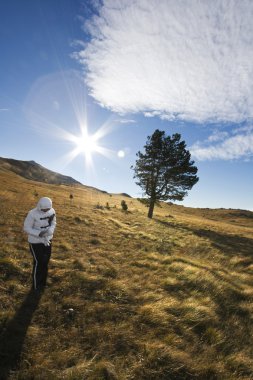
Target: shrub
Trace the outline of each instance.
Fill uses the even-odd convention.
[[[126,200],[122,200],[121,202],[121,206],[123,211],[127,211],[128,209],[128,207],[125,201]]]
[[[99,204],[101,203],[97,203],[95,207],[95,209],[98,209],[103,210],[104,208],[105,207]]]

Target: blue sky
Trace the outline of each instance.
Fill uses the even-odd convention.
[[[84,184],[114,193],[124,192],[134,196],[141,196],[141,189],[135,185],[130,166],[135,163],[137,150],[142,150],[147,138],[158,128],[170,135],[178,131],[186,142],[198,169],[199,181],[180,205],[196,207],[253,209],[252,202],[253,175],[252,170],[253,144],[253,28],[252,22],[253,4],[250,0],[237,1],[233,0],[196,1],[152,0],[116,0],[94,1],[66,0],[6,0],[0,2],[0,44],[1,48],[0,79],[0,156],[24,160],[33,160],[50,169],[73,177]],[[96,146],[91,152],[92,139],[86,146],[81,136],[86,127],[90,136],[96,137]]]

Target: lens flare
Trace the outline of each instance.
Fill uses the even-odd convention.
[[[94,131],[94,125],[91,127],[88,121],[88,110],[91,108],[90,112],[95,114],[90,102],[84,85],[80,78],[79,73],[72,71],[62,71],[59,73],[51,74],[38,79],[34,84],[29,93],[23,105],[23,110],[30,123],[31,128],[35,130],[39,135],[51,138],[64,140],[72,146],[68,152],[59,157],[61,167],[66,166],[78,156],[83,154],[87,169],[92,169],[93,163],[92,159],[95,154],[99,154],[104,156],[109,159],[115,159],[116,152],[104,147],[102,140],[111,133],[118,127],[118,121],[112,115],[101,125]],[[92,119],[92,124],[96,123],[96,120]]]

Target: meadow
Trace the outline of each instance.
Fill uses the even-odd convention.
[[[147,219],[147,208],[137,200],[123,195],[108,194],[85,186],[50,185],[28,180],[6,170],[1,172],[0,207],[1,244],[0,259],[1,274],[0,281],[0,360],[1,364],[0,379],[21,380],[37,379],[44,380],[186,380],[190,379],[213,380],[228,380],[253,379],[253,303],[253,212],[240,210],[210,209],[196,209],[164,203],[155,208],[153,219]],[[24,218],[29,210],[34,207],[41,196],[51,197],[57,214],[57,228],[53,243],[53,252],[49,267],[48,284],[44,292],[37,295],[31,291],[31,274],[32,260],[28,247],[26,235],[22,231]],[[128,206],[127,212],[120,209],[123,198]]]

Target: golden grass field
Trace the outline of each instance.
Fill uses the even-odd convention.
[[[83,186],[51,185],[30,181],[8,171],[2,171],[0,196],[1,206],[1,237],[0,320],[1,330],[0,379],[23,380],[35,379],[100,380],[163,380],[199,379],[204,380],[253,379],[253,213],[240,210],[222,210],[197,209],[165,204],[155,208],[153,220],[147,218],[147,208],[135,199],[103,193]],[[51,197],[57,214],[57,229],[54,237],[52,258],[49,265],[48,285],[43,293],[37,296],[31,292],[31,273],[32,261],[25,235],[22,231],[24,218],[29,210],[34,207],[41,196]],[[123,198],[127,202],[129,212],[122,212],[120,203]]]

